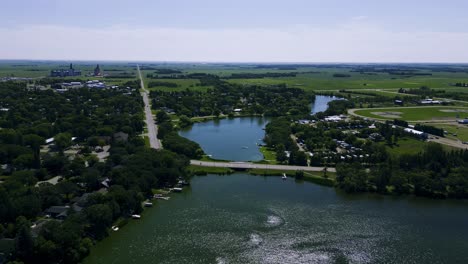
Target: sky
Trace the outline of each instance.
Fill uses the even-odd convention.
[[[198,0],[84,0],[74,1],[52,0],[17,0],[2,2],[0,6],[0,59],[156,61],[209,62],[405,62],[468,63],[468,0],[395,0],[389,1],[367,0]]]

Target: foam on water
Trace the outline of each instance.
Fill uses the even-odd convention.
[[[267,222],[266,220],[267,226],[268,226],[272,227],[281,225],[283,223],[283,219],[281,217],[274,215],[269,215],[267,218]]]
[[[258,234],[253,233],[251,234],[250,235],[250,239],[249,241],[252,245],[259,246],[263,241],[262,237]]]

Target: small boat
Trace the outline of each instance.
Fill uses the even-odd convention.
[[[119,229],[120,228],[116,226],[112,226],[111,229],[114,231],[118,231]]]
[[[145,202],[144,205],[146,207],[152,207],[153,205],[153,203],[149,202]]]
[[[166,201],[170,199],[170,197],[158,196],[160,197],[156,197],[156,199],[159,199],[166,200]]]
[[[242,149],[248,149],[248,146],[242,146]]]
[[[185,186],[191,185],[186,181],[184,180],[179,180],[178,183],[178,185]]]
[[[179,187],[175,187],[171,189],[173,190],[171,191],[178,192],[182,192],[183,189]]]
[[[132,217],[134,219],[140,219],[141,217],[141,216],[137,214],[133,214]]]
[[[285,180],[287,179],[287,177],[285,173],[283,173],[282,179]]]

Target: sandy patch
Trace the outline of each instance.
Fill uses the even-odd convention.
[[[440,109],[439,111],[443,112],[452,113],[461,112],[468,113],[468,109]]]
[[[381,116],[387,118],[400,118],[402,114],[402,112],[371,112],[371,114]]]

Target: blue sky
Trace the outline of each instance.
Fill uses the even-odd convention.
[[[0,10],[0,59],[69,59],[94,60],[197,61],[332,62],[468,62],[468,1],[458,0],[435,1],[409,0],[378,1],[374,0],[290,0],[286,1],[246,0],[227,1],[217,0],[168,0],[164,1],[138,0],[127,1],[87,0],[73,1],[51,0],[17,0],[2,2]]]

